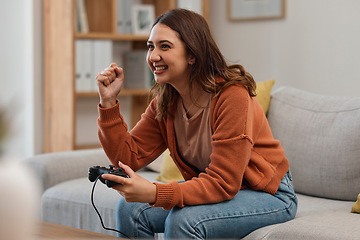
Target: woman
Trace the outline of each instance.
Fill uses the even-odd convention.
[[[166,238],[241,238],[257,228],[294,219],[297,208],[297,199],[292,187],[291,177],[288,171],[289,163],[279,142],[273,138],[270,128],[262,109],[255,97],[255,83],[251,75],[240,65],[228,66],[212,37],[208,25],[202,16],[188,10],[176,9],[168,12],[157,19],[154,24],[147,44],[148,48],[147,61],[155,77],[155,84],[152,91],[154,97],[137,125],[129,132],[119,111],[119,103],[116,98],[121,89],[124,79],[123,70],[114,63],[97,76],[100,98],[98,126],[99,126],[99,137],[105,152],[113,164],[124,169],[129,178],[104,174],[103,178],[120,183],[113,188],[125,197],[119,203],[117,211],[117,228],[131,238],[151,238],[156,233],[164,232]],[[173,182],[165,184],[150,182],[134,173],[158,157],[167,148],[184,178],[185,182]]]

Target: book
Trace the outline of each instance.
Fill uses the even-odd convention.
[[[87,16],[85,2],[85,0],[76,0],[76,20],[77,32],[84,33],[85,33],[89,32],[89,28]]]
[[[126,1],[122,0],[117,0],[117,32],[120,33],[124,33],[125,24],[124,13],[123,15],[124,3]]]
[[[132,34],[132,0],[123,0],[124,2],[124,7],[122,12],[124,16],[125,23],[124,28],[124,33],[130,34],[131,32]]]
[[[117,0],[117,32],[123,34],[129,34],[132,32],[132,28],[131,24],[132,20],[131,21],[132,4],[132,0]]]
[[[113,44],[111,40],[98,40],[78,39],[75,43],[75,60],[76,82],[75,88],[77,92],[88,92],[97,91],[96,76],[105,68],[109,66],[113,61]]]
[[[96,77],[100,71],[101,72],[104,68],[108,68],[113,61],[113,42],[110,40],[92,40],[92,49],[91,47],[92,55],[92,70],[93,80],[90,81],[90,90],[93,91],[97,91],[98,88],[96,82]]]
[[[92,44],[91,40],[85,39],[78,39],[75,43],[75,63],[76,79],[75,86],[76,92],[86,92],[91,91],[91,80],[94,79],[93,73],[92,70]]]

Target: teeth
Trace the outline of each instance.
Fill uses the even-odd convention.
[[[154,68],[158,71],[167,69],[167,66],[162,66],[158,67],[156,67]]]

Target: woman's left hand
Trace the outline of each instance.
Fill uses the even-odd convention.
[[[127,202],[156,203],[156,185],[150,182],[137,174],[128,166],[119,162],[119,165],[130,178],[125,178],[120,176],[109,174],[103,174],[101,178],[109,180],[119,183],[112,187],[116,190],[124,197]]]

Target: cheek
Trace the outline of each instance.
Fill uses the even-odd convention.
[[[184,72],[186,72],[189,68],[189,64],[185,61],[178,61],[177,63],[177,67],[179,71]]]
[[[149,54],[147,54],[146,59],[146,61],[148,65],[150,68],[151,70],[152,68],[152,63],[151,63]]]

